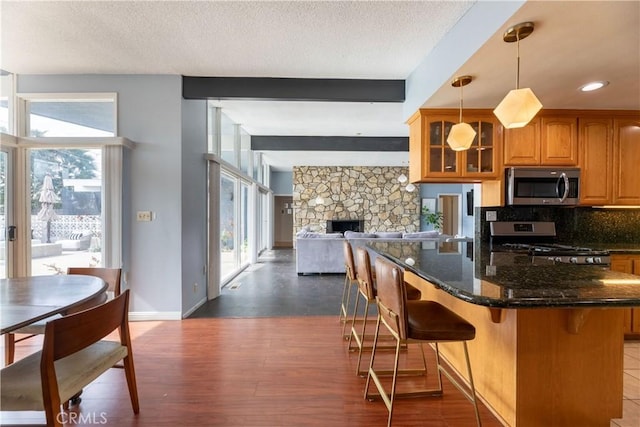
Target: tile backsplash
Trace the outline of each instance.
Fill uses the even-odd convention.
[[[486,211],[496,211],[498,221],[555,221],[558,241],[564,242],[601,243],[640,243],[640,209],[603,209],[583,207],[536,207],[475,208],[475,223],[476,237],[488,242],[489,236],[489,224],[486,220]]]

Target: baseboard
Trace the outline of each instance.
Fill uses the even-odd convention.
[[[275,248],[293,248],[293,242],[291,241],[281,241],[279,242],[275,242],[273,246]]]
[[[207,302],[207,300],[206,296],[199,301],[189,310],[182,315],[182,317],[183,319],[188,317],[200,307]]]
[[[129,312],[129,321],[150,321],[173,320],[182,320],[182,315],[179,311],[171,312]]]

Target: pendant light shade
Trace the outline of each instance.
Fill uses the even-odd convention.
[[[447,142],[453,151],[461,151],[469,149],[473,142],[476,136],[476,131],[468,124],[463,122],[453,125],[447,138]]]
[[[469,149],[475,138],[477,133],[470,125],[462,121],[463,100],[462,93],[462,87],[470,83],[472,80],[472,76],[461,76],[452,81],[451,85],[455,87],[460,87],[460,119],[458,124],[453,125],[447,137],[447,142],[452,150],[457,151],[461,151]]]
[[[503,125],[507,129],[524,127],[532,120],[542,107],[542,105],[530,88],[524,88],[511,90],[494,110],[494,113]]]
[[[533,32],[534,26],[533,22],[525,22],[516,25],[508,29],[503,36],[503,40],[508,43],[517,42],[517,60],[516,89],[510,91],[494,110],[494,114],[500,121],[504,127],[508,129],[524,127],[532,120],[542,107],[542,105],[530,88],[519,89],[520,54],[519,56],[519,41],[527,37]]]

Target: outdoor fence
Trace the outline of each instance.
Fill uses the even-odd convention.
[[[52,220],[50,224],[50,242],[63,239],[68,239],[71,233],[87,230],[91,232],[96,237],[101,237],[101,219],[100,215],[58,215],[56,219]],[[46,223],[37,219],[37,215],[31,215],[31,238],[42,242],[46,242]],[[0,215],[0,230],[6,230],[5,223],[5,215]],[[0,233],[0,241],[5,239],[4,233]]]

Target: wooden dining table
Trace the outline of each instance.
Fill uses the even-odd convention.
[[[0,279],[0,334],[6,334],[38,321],[56,314],[63,314],[76,309],[101,303],[107,299],[106,291],[108,286],[105,281],[97,277],[81,275],[54,275],[50,276],[36,276],[20,278]]]

